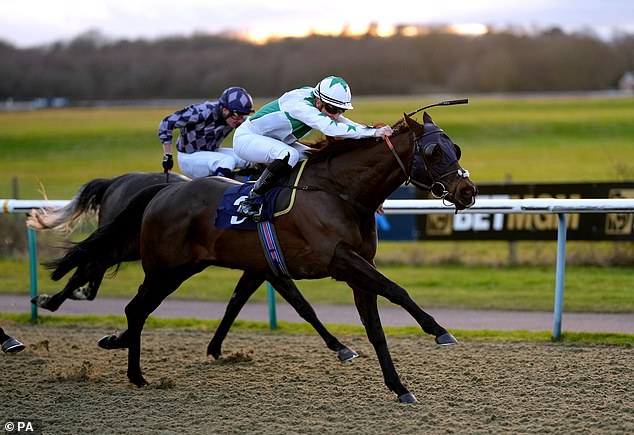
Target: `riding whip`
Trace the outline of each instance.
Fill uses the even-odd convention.
[[[464,98],[466,99],[462,99],[448,100],[428,105],[418,109],[412,112],[407,114],[410,117],[419,112],[425,109],[437,106],[443,106],[459,104],[468,104],[468,99]]]

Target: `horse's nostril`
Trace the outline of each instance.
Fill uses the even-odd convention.
[[[461,195],[466,198],[470,198],[476,195],[476,189],[470,186],[464,186],[460,191]]]

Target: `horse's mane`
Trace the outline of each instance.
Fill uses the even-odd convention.
[[[322,161],[340,154],[346,153],[363,146],[370,146],[381,141],[376,138],[344,139],[336,139],[331,137],[327,137],[322,140],[311,145],[312,148],[317,149],[309,157],[310,162]],[[394,131],[393,136],[396,136],[410,130],[409,127],[402,119],[395,123],[392,127]]]

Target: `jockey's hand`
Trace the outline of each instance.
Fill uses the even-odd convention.
[[[172,154],[168,154],[166,153],[163,158],[162,162],[162,166],[164,170],[165,173],[172,169],[174,165],[173,156]]]
[[[376,129],[374,135],[376,137],[384,137],[391,136],[393,133],[393,129],[389,126],[387,125]]]

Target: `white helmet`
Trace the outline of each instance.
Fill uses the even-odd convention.
[[[351,102],[351,93],[349,85],[342,78],[334,76],[329,76],[320,81],[315,87],[313,91],[316,97],[320,98],[324,102],[345,110],[353,109]]]

